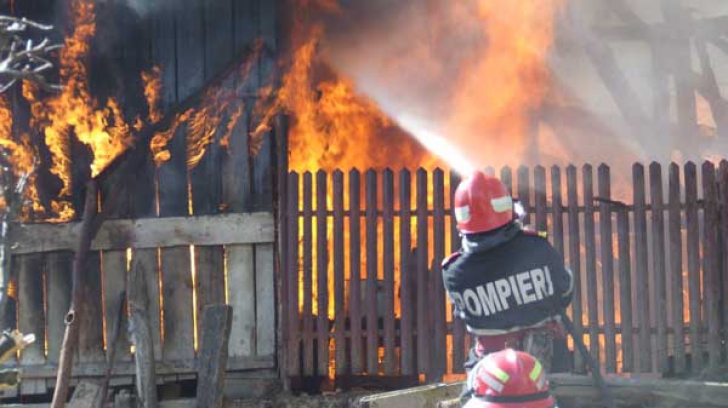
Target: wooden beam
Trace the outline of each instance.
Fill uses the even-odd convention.
[[[197,394],[197,408],[221,408],[223,404],[223,389],[225,380],[229,338],[232,321],[232,307],[222,304],[215,304],[204,307],[204,320],[202,340],[202,346],[200,350],[199,359]]]
[[[129,298],[128,302],[130,311],[129,326],[132,342],[135,347],[135,368],[137,393],[140,408],[157,408],[156,371],[153,338],[148,314],[149,306],[149,300],[147,294],[146,275],[145,262],[135,257],[134,264],[129,274]]]
[[[173,217],[153,219],[128,220],[109,220],[104,223],[91,245],[91,250],[104,250],[134,248],[149,248],[193,245],[215,245],[265,243],[274,242],[274,219],[272,213],[261,212],[191,217]],[[80,222],[64,224],[18,224],[12,239],[17,244],[13,250],[14,254],[22,254],[73,249],[81,229]]]

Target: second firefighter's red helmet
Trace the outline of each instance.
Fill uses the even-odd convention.
[[[506,349],[486,356],[472,369],[468,376],[468,386],[472,393],[472,397],[463,408],[552,408],[557,406],[549,391],[549,385],[540,363],[531,354],[511,349]]]
[[[496,178],[480,171],[476,171],[460,183],[454,195],[454,213],[459,231],[464,234],[470,234],[486,232],[500,228],[513,221],[513,201],[504,184]]]

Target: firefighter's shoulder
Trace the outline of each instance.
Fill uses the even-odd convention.
[[[445,258],[442,262],[441,266],[444,268],[450,265],[462,255],[462,251],[456,251],[451,254]]]
[[[548,238],[548,233],[545,231],[540,231],[532,229],[524,229],[523,231],[524,235],[529,236],[534,236],[546,239]]]

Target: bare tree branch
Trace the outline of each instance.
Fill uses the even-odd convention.
[[[27,19],[0,15],[0,93],[4,92],[12,86],[19,80],[29,80],[37,84],[43,89],[49,91],[57,91],[61,89],[59,85],[49,83],[44,74],[53,66],[48,57],[52,52],[60,48],[60,44],[52,44],[48,38],[43,38],[38,44],[28,37],[28,29],[33,29],[45,32],[52,30],[53,26],[41,24]]]

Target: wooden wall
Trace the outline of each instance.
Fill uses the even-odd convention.
[[[232,105],[245,110],[231,136],[229,149],[219,144],[223,129],[219,129],[196,167],[188,166],[187,127],[183,125],[168,145],[172,159],[157,167],[150,156],[138,173],[132,188],[94,244],[87,281],[91,301],[82,328],[76,376],[101,376],[105,355],[128,274],[129,252],[145,267],[158,369],[163,381],[194,379],[195,343],[201,341],[201,309],[208,303],[226,301],[234,311],[229,350],[229,371],[275,369],[276,359],[276,306],[273,204],[277,144],[274,132],[266,132],[258,154],[250,153],[248,136],[254,125],[253,111],[260,87],[274,80],[278,47],[275,0],[147,0],[135,2],[142,10],[132,9],[125,1],[108,2],[96,0],[97,32],[88,61],[90,90],[100,98],[114,96],[120,101],[129,122],[147,110],[140,73],[154,66],[161,67],[163,114],[175,114],[177,106],[205,90],[209,83],[262,40],[262,50],[249,75],[227,77],[221,87],[233,96]],[[13,255],[13,267],[17,275],[17,324],[21,331],[35,333],[38,341],[21,354],[18,364],[23,368],[24,380],[18,392],[23,395],[44,394],[53,386],[63,330],[63,319],[70,303],[72,247],[65,241],[44,246],[45,238],[73,237],[73,224],[55,226],[33,225],[21,241],[32,246]],[[16,14],[54,23],[61,32],[67,23],[67,1],[30,0],[17,3]],[[89,151],[79,148],[74,157],[74,199],[77,214],[82,213],[83,186],[90,176],[84,165],[90,160]],[[47,170],[49,157],[41,134],[32,135],[41,148],[40,194],[52,197],[59,184]],[[128,339],[121,340],[114,383],[130,383],[133,372]],[[100,207],[114,185],[102,187]],[[166,238],[152,238],[160,229],[167,230]],[[240,236],[244,228],[253,228],[253,235]],[[14,316],[6,316],[4,324],[15,325]],[[19,92],[12,95],[23,109]],[[17,394],[13,389],[3,395]],[[139,245],[146,237],[152,240]]]

